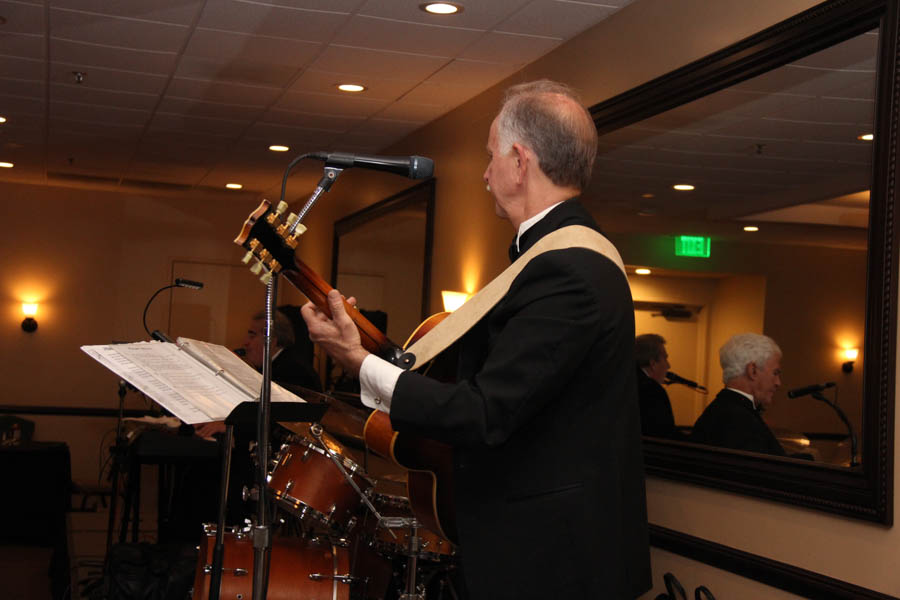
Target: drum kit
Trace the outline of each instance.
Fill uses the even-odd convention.
[[[280,423],[292,432],[271,459],[264,493],[252,495],[272,502],[277,509],[269,559],[267,600],[413,600],[457,598],[449,575],[456,569],[455,547],[446,539],[420,526],[405,495],[405,471],[357,446],[362,437],[347,431],[345,418],[333,428],[348,445],[326,432],[320,423]],[[250,525],[224,528],[224,543],[218,599],[223,600],[251,600],[253,586],[254,554]],[[215,524],[206,524],[200,546],[193,590],[193,600],[209,600],[213,566],[213,552],[217,528]],[[355,407],[344,406],[333,413],[353,412]]]

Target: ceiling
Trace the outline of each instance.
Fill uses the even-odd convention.
[[[220,190],[229,182],[242,183],[245,192],[266,193],[280,188],[282,172],[290,159],[304,152],[320,150],[374,153],[442,115],[615,12],[632,0],[467,0],[457,16],[435,16],[421,11],[418,0],[0,0],[0,114],[9,120],[0,127],[0,161],[14,162],[13,169],[0,169],[0,181],[180,190]],[[353,96],[336,90],[335,83],[360,82],[369,89]],[[288,145],[289,153],[269,152],[270,144]]]
[[[868,190],[871,178],[872,142],[858,139],[861,134],[873,133],[878,32],[869,32],[761,75],[601,137],[590,194],[590,208],[608,224],[612,219],[622,231],[664,230],[673,226],[673,218],[705,223],[703,230],[721,235],[740,231],[745,224],[780,223],[828,225],[856,229],[842,237],[835,231],[820,231],[835,244],[865,244],[868,221]],[[795,240],[799,232],[795,229],[783,229],[785,240]],[[692,191],[676,191],[674,184],[693,184]]]

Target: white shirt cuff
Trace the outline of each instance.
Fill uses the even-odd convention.
[[[397,381],[404,370],[370,353],[364,360],[361,366],[359,376],[361,387],[361,401],[365,406],[385,412],[390,413],[391,400]]]

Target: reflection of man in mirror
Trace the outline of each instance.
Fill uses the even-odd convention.
[[[637,365],[638,391],[640,406],[642,435],[666,438],[682,438],[676,429],[672,407],[667,393],[663,386],[670,366],[663,336],[655,334],[643,334],[635,337],[635,358]]]
[[[275,310],[273,319],[272,360],[272,380],[282,385],[296,385],[317,391],[321,390],[319,378],[303,348],[295,344],[294,327],[288,317],[280,310]],[[244,359],[258,371],[262,370],[264,358],[265,311],[260,311],[253,316],[245,338],[241,348],[245,351]]]
[[[651,587],[639,418],[634,365],[634,311],[627,280],[614,259],[581,246],[538,253],[515,277],[505,295],[460,340],[456,383],[440,382],[417,373],[404,371],[365,351],[336,290],[327,296],[334,320],[311,304],[302,307],[312,338],[350,372],[360,374],[363,403],[388,413],[394,430],[425,436],[449,444],[453,450],[454,500],[460,548],[461,570],[470,600],[525,600],[551,598],[634,598]],[[590,116],[568,87],[545,80],[511,87],[487,137],[489,163],[484,175],[497,215],[509,221],[517,234],[508,253],[514,262],[544,237],[571,224],[597,231],[598,225],[576,198],[588,184],[597,146],[596,129]]]
[[[721,348],[719,353],[725,387],[704,411],[695,424],[689,441],[741,450],[785,456],[784,450],[760,415],[761,411],[771,406],[775,392],[781,385],[781,350],[772,339],[763,335],[747,333],[733,336]]]

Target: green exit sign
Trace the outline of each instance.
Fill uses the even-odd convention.
[[[701,236],[675,236],[675,256],[698,257],[703,257],[705,258],[710,256],[710,238]]]

